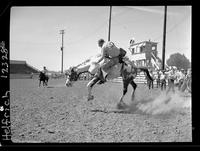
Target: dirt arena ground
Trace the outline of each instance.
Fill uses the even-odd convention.
[[[93,90],[94,100],[87,102],[87,91],[86,87],[87,81],[79,81],[75,83],[73,87],[65,87],[64,85],[65,79],[50,79],[48,88],[40,87],[39,89],[37,79],[11,79],[10,82],[11,122],[12,141],[16,143],[20,142],[43,143],[47,142],[54,143],[61,143],[76,142],[80,143],[85,142],[192,142],[191,102],[191,96],[184,94],[174,94],[166,95],[158,89],[149,90],[145,84],[138,84],[134,100],[131,100],[132,87],[130,86],[127,94],[124,100],[128,106],[125,110],[118,110],[116,106],[122,94],[122,83],[107,82],[106,84],[95,86]]]

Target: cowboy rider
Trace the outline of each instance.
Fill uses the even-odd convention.
[[[45,66],[44,66],[42,71],[47,78],[49,78],[48,73],[47,75],[48,71]]]
[[[123,58],[126,54],[126,51],[124,49],[116,47],[114,43],[111,41],[105,42],[104,39],[99,39],[98,41],[98,45],[101,49],[101,58],[95,63],[100,63],[104,58],[104,62],[100,67],[100,73],[102,70],[102,76],[100,76],[101,82],[100,84],[106,82],[106,77],[108,74],[111,68],[118,63],[121,63],[122,61],[122,56]]]
[[[44,66],[42,71],[46,76],[48,71],[49,70],[47,70],[45,66]]]

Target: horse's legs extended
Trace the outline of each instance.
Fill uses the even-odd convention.
[[[127,92],[128,86],[130,82],[130,80],[128,79],[123,79],[123,94],[121,98],[120,99],[120,103],[124,103],[123,100],[124,97]]]
[[[48,86],[48,79],[45,80],[45,85]]]
[[[49,77],[47,77],[46,85],[48,86],[48,83]]]
[[[137,85],[133,80],[130,82],[130,83],[133,88],[132,97],[132,101],[134,99],[135,89],[136,91]]]
[[[153,90],[154,86],[153,81],[151,81],[152,86],[151,84]]]
[[[123,94],[120,99],[120,101],[117,105],[117,108],[121,109],[122,108],[126,107],[126,105],[123,100],[124,97],[127,92],[128,88],[128,86],[131,81],[130,79],[124,79],[123,77]]]
[[[147,80],[147,84],[149,89],[151,89],[151,81],[149,80]]]
[[[95,77],[87,84],[88,92],[88,101],[93,99],[94,97],[91,92],[92,91],[92,87],[101,79],[97,77]]]

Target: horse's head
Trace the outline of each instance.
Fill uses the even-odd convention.
[[[66,80],[66,86],[72,86],[72,82],[77,81],[79,76],[75,68],[73,67],[69,69],[65,74],[67,79]]]

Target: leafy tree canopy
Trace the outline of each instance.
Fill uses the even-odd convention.
[[[179,69],[183,69],[182,68],[186,70],[191,67],[191,62],[190,64],[189,58],[188,60],[184,54],[177,53],[173,53],[175,54],[171,54],[169,58],[168,60],[167,58],[167,64],[170,66],[175,66]]]

